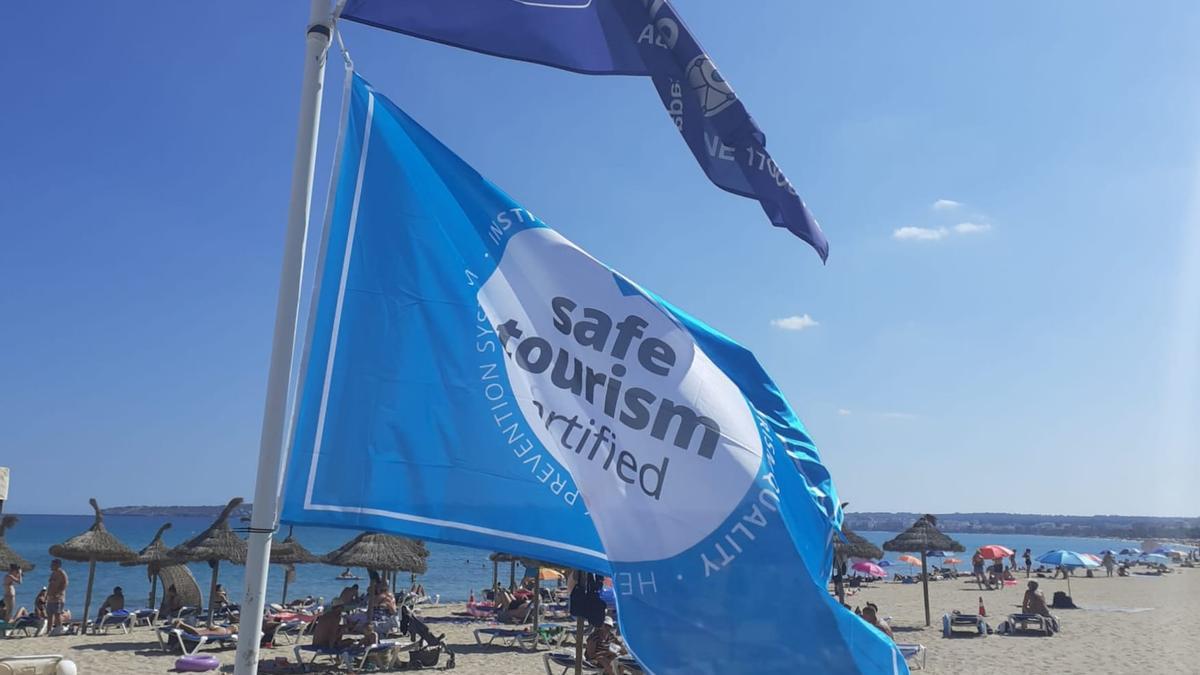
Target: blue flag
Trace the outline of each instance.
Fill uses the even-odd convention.
[[[284,522],[392,532],[546,560],[612,576],[622,631],[635,657],[653,674],[907,672],[891,641],[838,604],[827,591],[834,535],[842,518],[833,484],[804,428],[749,351],[589,256],[477,173],[358,76],[354,76],[331,222],[323,244],[294,437],[285,477]]]
[[[588,74],[650,75],[664,106],[711,182],[730,192],[758,200],[774,226],[783,227],[810,244],[825,261],[829,244],[814,217],[767,151],[765,137],[720,73],[667,0],[349,0],[340,16],[358,22],[491,55],[537,63]]]

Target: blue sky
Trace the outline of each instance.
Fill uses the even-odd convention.
[[[766,133],[769,148],[820,220],[832,244],[827,267],[800,241],[770,226],[756,204],[712,188],[675,132],[647,79],[583,76],[468,53],[356,25],[342,27],[362,75],[518,200],[597,257],[753,348],[808,426],[851,509],[1194,515],[1200,454],[1196,422],[1200,335],[1200,105],[1194,65],[1200,58],[1200,7],[1191,3],[1029,2],[974,6],[676,0],[676,5]],[[9,7],[10,38],[0,43],[0,318],[0,463],[14,468],[9,511],[85,513],[89,495],[104,503],[215,503],[252,490],[295,130],[305,14],[300,3],[147,3],[20,3]],[[341,68],[331,59],[318,186],[324,186],[334,137]]]

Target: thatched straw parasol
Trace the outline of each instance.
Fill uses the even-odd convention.
[[[368,570],[368,576],[374,579],[375,573],[398,572],[408,571],[412,574],[424,574],[427,570],[427,558],[429,553],[423,542],[393,535],[364,532],[337,549],[322,557],[322,561],[327,564],[339,567],[362,567]],[[374,594],[368,592],[368,609],[373,608]]]
[[[294,565],[315,563],[320,561],[319,557],[309,551],[294,538],[294,526],[289,526],[288,536],[281,541],[272,541],[269,560],[271,564],[277,564],[286,566],[281,604],[286,604],[286,597],[291,574],[294,570]]]
[[[18,554],[7,545],[4,538],[6,530],[15,525],[18,521],[18,517],[14,515],[5,515],[0,521],[0,569],[7,570],[10,565],[15,564],[19,566],[23,572],[28,572],[36,567]]]
[[[834,553],[842,559],[857,558],[876,560],[883,556],[883,551],[865,538],[843,526],[842,532],[845,537],[845,541],[840,537],[834,534]]]
[[[95,498],[90,498],[89,503],[94,511],[94,523],[88,530],[62,543],[50,547],[49,552],[53,557],[79,562],[87,562],[89,566],[88,580],[85,593],[84,611],[81,619],[85,632],[89,615],[91,598],[94,582],[95,566],[96,562],[123,562],[135,559],[136,553],[107,531],[104,525],[102,512]]]
[[[154,608],[155,602],[159,568],[172,562],[170,558],[170,549],[162,540],[163,533],[173,525],[169,522],[162,525],[156,532],[151,542],[137,553],[137,557],[133,560],[121,563],[122,566],[129,567],[143,565],[147,565],[147,575],[152,584],[148,600],[147,607]]]
[[[936,550],[961,552],[965,550],[962,544],[940,532],[936,527],[936,516],[926,514],[917,520],[909,529],[883,544],[883,549],[887,551],[913,553],[919,552],[922,566],[922,580],[926,625],[931,625],[928,588],[928,579],[926,553],[931,550]]]
[[[364,532],[337,549],[323,556],[322,560],[327,564],[339,567],[362,567],[372,571],[405,571],[417,574],[426,573],[428,552],[423,542],[393,535]]]
[[[209,599],[209,608],[207,623],[211,627],[215,608],[212,601],[215,596],[221,560],[239,564],[245,564],[247,553],[247,543],[233,532],[228,522],[230,515],[244,500],[236,496],[230,501],[217,518],[206,530],[187,542],[176,547],[170,551],[170,557],[179,562],[207,562],[212,570]]]
[[[202,603],[201,593],[197,582],[185,564],[164,564],[158,568],[157,575],[164,590],[164,604],[170,588],[174,586],[176,590],[176,596],[180,606],[200,607]],[[161,611],[166,607],[160,607]]]

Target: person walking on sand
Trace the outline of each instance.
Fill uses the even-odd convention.
[[[23,578],[21,569],[18,564],[10,564],[8,572],[4,579],[4,601],[5,611],[3,617],[6,621],[10,621],[15,618],[16,596],[16,591],[15,586],[21,583]]]
[[[1106,570],[1107,577],[1112,577],[1113,575],[1116,562],[1111,550],[1106,552],[1102,560],[1102,564]]]
[[[1023,555],[1023,560],[1026,573],[1026,577],[1029,578],[1031,573],[1032,565],[1032,556],[1030,548],[1025,548]]]
[[[984,566],[984,559],[978,550],[972,555],[972,564],[973,574],[980,590],[983,590],[985,577]]]
[[[1012,574],[1015,576],[1018,570],[1017,557],[1016,548],[1012,548],[1012,553],[1010,557],[1010,565]]]
[[[50,629],[53,634],[61,634],[63,630],[63,614],[65,607],[65,596],[69,582],[67,574],[62,568],[62,561],[56,558],[50,562],[51,572],[47,588],[47,611],[50,621]]]

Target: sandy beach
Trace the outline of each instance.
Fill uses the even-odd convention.
[[[982,594],[992,627],[1019,605],[1025,581],[1001,591],[981,591],[965,579],[934,582],[930,586],[934,627],[924,627],[922,598],[919,584],[878,583],[858,590],[846,600],[853,606],[873,602],[890,618],[899,642],[917,642],[927,646],[927,673],[1001,673],[1024,672],[1081,673],[1127,673],[1144,669],[1147,664],[1172,665],[1177,673],[1187,671],[1185,664],[1196,658],[1193,611],[1200,602],[1200,570],[1181,569],[1161,577],[1095,578],[1075,577],[1071,583],[1078,610],[1056,610],[1064,629],[1054,638],[993,636],[946,639],[940,635],[940,616],[949,610],[974,611]],[[60,654],[77,662],[80,673],[147,675],[171,671],[177,655],[162,653],[150,629],[140,628],[129,634],[0,639],[0,656],[31,654]],[[488,623],[451,617],[462,605],[427,606],[422,611],[435,634],[444,632],[457,655],[457,673],[464,675],[534,675],[544,672],[541,655],[511,647],[476,645],[471,631]],[[234,650],[205,649],[221,661],[224,673],[232,669]],[[291,644],[263,650],[263,658],[294,657]],[[1064,580],[1038,579],[1047,596],[1067,588]]]

